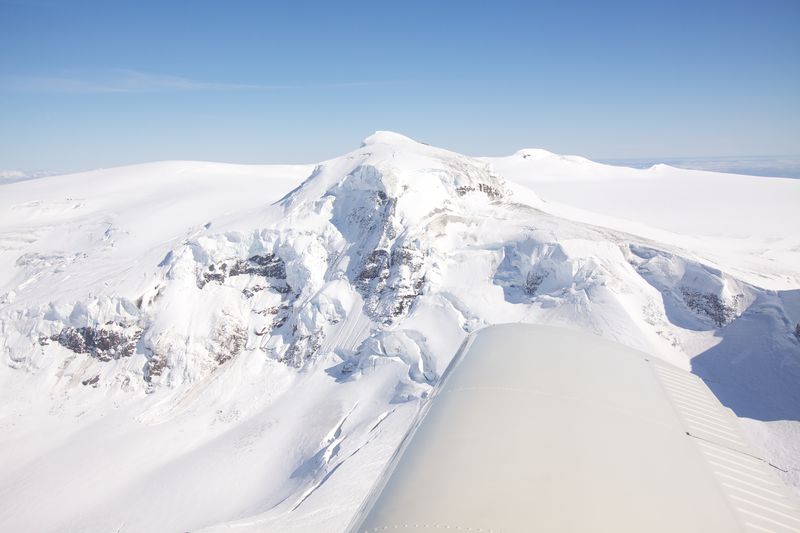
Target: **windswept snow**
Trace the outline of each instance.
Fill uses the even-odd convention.
[[[800,181],[737,177],[659,167],[647,170],[624,169],[530,149],[502,159],[475,159],[425,145],[395,133],[377,132],[354,151],[316,166],[250,166],[184,162],[157,163],[0,185],[0,530],[83,531],[264,531],[340,530],[347,524],[466,334],[488,324],[517,321],[561,325],[613,339],[694,371],[741,417],[763,454],[783,469],[786,480],[800,487],[796,450],[800,432],[800,251],[797,234]]]

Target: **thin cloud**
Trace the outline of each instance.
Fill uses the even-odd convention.
[[[133,70],[117,69],[103,76],[88,77],[66,76],[16,76],[3,78],[0,82],[0,88],[11,91],[30,92],[89,94],[179,92],[194,92],[259,91],[313,88],[328,89],[391,85],[406,83],[401,81],[362,81],[309,84],[252,84],[203,81],[185,77],[150,73]]]
[[[196,91],[236,91],[274,88],[278,89],[283,87],[262,85],[208,82],[177,76],[148,73],[139,71],[118,69],[103,76],[88,77],[66,76],[17,76],[4,79],[2,85],[5,89],[27,92],[85,93],[134,93]]]

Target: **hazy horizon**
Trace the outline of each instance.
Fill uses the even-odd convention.
[[[489,9],[470,2],[451,5],[412,1],[396,6],[352,1],[340,3],[182,2],[67,0],[0,0],[4,30],[0,36],[0,137],[0,168],[82,169],[167,159],[294,163],[324,160],[348,151],[373,130],[388,129],[464,154],[503,155],[531,146],[597,160],[767,156],[800,153],[800,2],[774,0],[761,3],[717,1],[660,4],[623,1],[611,4],[498,1]]]
[[[680,157],[597,158],[593,160],[599,163],[637,168],[647,168],[656,164],[665,164],[680,168],[765,177],[778,177],[800,179],[800,155],[793,155],[728,157],[724,156]],[[113,167],[152,163],[157,161],[140,161],[115,165],[79,168],[0,168],[0,183],[7,183],[52,175],[62,175]],[[219,163],[276,165],[285,164],[315,164],[323,160],[298,162],[272,161],[245,163],[234,161],[210,161]],[[475,157],[512,155],[517,149],[505,154],[467,154]],[[581,156],[583,154],[558,154]],[[525,147],[519,149],[534,148],[539,147]]]

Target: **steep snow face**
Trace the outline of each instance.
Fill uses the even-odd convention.
[[[0,347],[6,363],[0,371],[0,530],[213,530],[235,525],[245,530],[335,530],[343,528],[402,437],[416,411],[467,334],[488,324],[519,321],[560,325],[595,332],[689,369],[690,361],[729,407],[758,420],[800,420],[800,350],[798,290],[769,291],[682,247],[654,239],[650,229],[625,231],[541,200],[536,194],[504,179],[497,165],[425,145],[391,132],[377,132],[353,152],[310,168],[164,163],[3,185],[1,209]],[[775,463],[791,467],[786,444],[797,435],[782,425],[779,439],[765,438],[770,429],[754,426]],[[551,164],[593,166],[578,157]],[[557,158],[543,152],[523,151],[518,156]],[[42,514],[32,502],[44,502],[52,512]]]

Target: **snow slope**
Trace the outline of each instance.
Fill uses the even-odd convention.
[[[248,166],[182,162],[157,163],[0,185],[0,443],[0,530],[73,531],[333,531],[343,529],[400,441],[411,420],[467,333],[488,324],[519,321],[560,325],[592,332],[640,349],[700,374],[724,403],[735,410],[766,457],[784,470],[785,479],[799,486],[797,455],[800,414],[800,341],[794,330],[800,319],[800,268],[790,247],[783,261],[739,253],[726,236],[682,235],[667,213],[631,223],[627,212],[608,200],[572,207],[549,201],[558,188],[537,190],[551,178],[568,194],[567,177],[579,184],[602,183],[618,195],[647,172],[603,166],[579,159],[552,159],[547,172],[528,166],[527,151],[503,160],[479,160],[425,145],[394,133],[378,131],[353,152],[313,167]],[[767,248],[793,240],[798,214],[787,211],[780,225],[763,220],[746,240]],[[759,194],[781,206],[797,196],[800,184],[757,187],[753,181],[724,193],[746,205],[746,194]],[[684,171],[665,169],[657,187],[685,187]],[[709,191],[728,178],[703,172],[694,179]],[[713,254],[702,243],[715,243]]]
[[[562,156],[538,149],[526,149],[506,158],[482,158],[504,177],[534,190],[555,207],[560,204],[562,214],[590,222],[648,235],[692,250],[709,260],[723,263],[738,274],[763,286],[776,289],[797,287],[800,283],[797,267],[800,263],[800,233],[793,230],[799,221],[800,189],[795,179],[755,177],[675,168],[660,163],[645,170],[601,164],[576,156]],[[577,210],[590,211],[591,215],[579,214]]]

